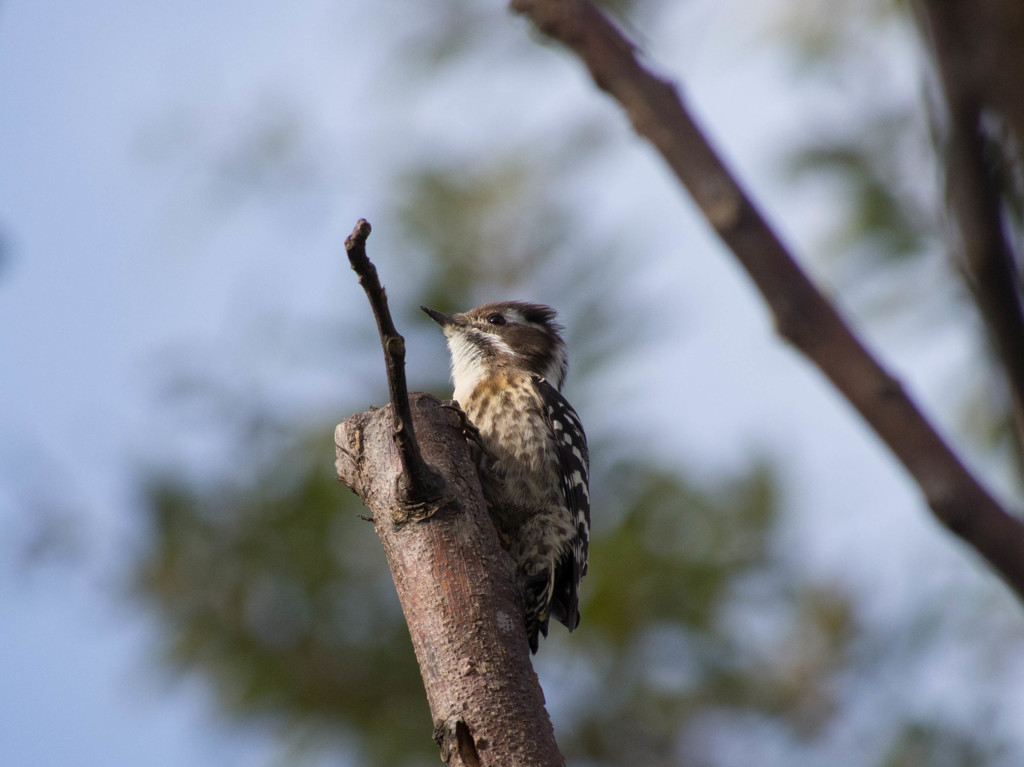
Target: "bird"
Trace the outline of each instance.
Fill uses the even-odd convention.
[[[527,639],[532,654],[538,651],[539,635],[547,636],[549,620],[553,617],[572,631],[579,625],[580,581],[587,572],[590,527],[589,454],[585,433],[578,414],[560,392],[568,372],[568,354],[556,312],[548,306],[520,301],[489,302],[463,313],[446,314],[423,306],[422,310],[442,328],[450,353],[453,401],[468,421],[468,431],[479,450],[481,483],[490,516],[498,530],[500,540],[516,565],[518,583],[524,600]]]

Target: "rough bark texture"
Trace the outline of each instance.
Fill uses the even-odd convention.
[[[512,561],[499,546],[497,532],[488,517],[477,474],[457,415],[429,394],[411,394],[412,415],[424,460],[445,478],[456,499],[419,522],[403,505],[400,488],[401,467],[389,407],[348,417],[335,431],[338,476],[372,510],[375,528],[382,542],[407,621],[432,712],[435,737],[444,760],[452,766],[552,766],[565,764],[557,747],[539,683],[530,661],[521,601],[516,589]]]
[[[778,332],[806,355],[821,370],[900,460],[922,491],[936,518],[980,553],[1023,599],[1024,595],[1024,524],[1006,512],[966,469],[898,383],[865,348],[832,305],[812,283],[725,166],[693,120],[674,87],[645,69],[638,61],[633,46],[589,0],[512,0],[512,9],[529,17],[539,30],[569,47],[586,65],[595,83],[621,104],[638,134],[651,141],[755,284],[774,315]]]

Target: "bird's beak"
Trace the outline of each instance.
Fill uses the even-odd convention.
[[[425,306],[421,306],[421,309],[432,319],[441,326],[444,327],[448,325],[459,324],[453,315],[446,314],[432,309]]]

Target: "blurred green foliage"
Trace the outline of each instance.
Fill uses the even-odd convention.
[[[853,596],[829,584],[808,582],[790,567],[776,540],[781,519],[775,466],[756,461],[733,477],[695,481],[682,466],[660,468],[603,436],[606,428],[597,409],[589,420],[596,485],[591,570],[584,583],[583,623],[571,637],[555,628],[537,660],[554,707],[560,745],[573,764],[613,765],[715,763],[694,733],[760,723],[799,743],[815,744],[842,710],[836,686],[852,665],[862,633]],[[166,473],[152,478],[146,495],[152,521],[152,544],[138,568],[138,594],[157,605],[165,626],[168,658],[180,669],[201,669],[213,682],[226,710],[234,716],[273,716],[315,748],[322,733],[344,733],[361,754],[360,763],[390,767],[436,763],[430,718],[404,621],[372,526],[359,519],[360,503],[334,478],[332,437],[325,431],[306,432],[257,412],[250,428],[237,428],[236,462],[246,469],[201,482]],[[537,267],[527,260],[517,273],[492,268],[519,227],[501,228],[508,211],[535,187],[501,164],[494,178],[478,181],[491,195],[460,192],[460,182],[427,171],[401,199],[416,243],[433,253],[440,271],[475,262],[480,280],[502,285]],[[461,307],[479,282],[433,278],[427,282],[437,305]],[[599,329],[611,324],[598,290],[562,310],[569,327],[587,326],[572,314],[577,307]],[[549,231],[542,235],[555,251],[564,249],[565,231],[552,223],[570,219],[541,198]],[[894,748],[893,764],[912,764],[902,754],[931,746],[926,733]],[[231,412],[232,404],[212,402],[204,413]],[[497,240],[482,252],[475,249],[484,231]],[[589,271],[594,253],[576,268]],[[210,398],[230,396],[211,387]]]
[[[859,271],[865,272],[893,262],[933,255],[940,244],[938,237],[939,210],[923,201],[919,182],[911,171],[928,163],[921,163],[928,150],[928,139],[920,112],[908,109],[884,114],[871,113],[865,124],[829,131],[816,142],[805,144],[792,153],[788,168],[795,177],[824,176],[836,179],[844,191],[846,215],[826,245],[828,252],[852,255],[859,259]]]
[[[269,454],[251,485],[196,488],[169,478],[151,484],[154,546],[140,569],[138,586],[148,598],[156,599],[167,627],[169,657],[182,668],[201,668],[214,680],[226,709],[237,715],[274,714],[298,728],[312,721],[357,736],[368,763],[386,765],[429,763],[436,758],[421,681],[383,556],[371,526],[358,518],[360,503],[334,477],[328,434],[321,434]],[[780,572],[770,541],[778,515],[772,470],[757,465],[742,477],[705,487],[634,461],[623,460],[605,470],[606,497],[595,510],[596,532],[585,591],[584,624],[576,634],[545,643],[545,662],[588,666],[616,691],[599,702],[584,701],[562,738],[567,754],[613,764],[655,763],[670,751],[678,732],[709,707],[759,712],[809,735],[828,718],[828,678],[842,668],[846,645],[856,629],[851,606],[842,594],[800,584]],[[768,600],[786,618],[772,643],[753,642],[727,616]]]
[[[855,598],[837,585],[806,580],[778,540],[785,517],[776,466],[756,459],[726,478],[694,479],[683,465],[658,465],[613,441],[601,402],[585,409],[596,482],[591,568],[583,587],[582,625],[570,638],[556,627],[536,658],[564,753],[576,765],[716,765],[716,738],[794,743],[794,753],[811,754],[848,715],[843,681],[880,661],[865,657],[865,630]],[[343,732],[367,765],[437,764],[428,709],[404,623],[373,527],[359,519],[360,503],[334,479],[331,413],[319,429],[275,423],[271,438],[235,444],[237,469],[200,481],[169,470],[151,476],[145,494],[153,537],[137,568],[137,595],[156,606],[166,629],[166,656],[180,669],[199,669],[211,679],[226,712],[234,716],[274,716],[292,733]],[[567,297],[558,307],[568,328],[576,373],[619,364],[625,343],[642,344],[609,315],[618,273],[613,250],[581,250],[572,233],[585,227],[578,216],[551,193],[553,176],[574,162],[603,150],[602,138],[569,121],[564,137],[526,159],[524,151],[495,152],[483,161],[409,167],[395,180],[393,218],[411,252],[429,263],[416,300],[442,310],[465,309],[483,291],[520,295],[523,287],[547,282]],[[858,255],[866,272],[934,253],[937,212],[921,203],[920,189],[901,184],[903,170],[922,155],[922,123],[909,110],[871,111],[865,123],[795,149],[789,167],[801,174],[828,174],[840,180],[851,211],[835,235],[837,249]],[[998,748],[981,733],[964,733],[897,711],[878,737],[887,739],[833,764],[891,767],[997,764]],[[473,66],[473,36],[483,19],[456,3],[444,6],[456,25],[437,24],[436,37],[420,39],[406,56],[418,67]],[[837,34],[819,9],[806,59],[834,69],[842,64],[836,57],[858,47],[821,45],[822,34]]]
[[[269,456],[251,485],[196,488],[167,477],[154,479],[149,490],[156,546],[140,570],[138,585],[143,593],[158,600],[168,628],[168,655],[181,668],[200,667],[212,676],[227,710],[239,715],[277,714],[296,722],[326,722],[356,733],[376,733],[362,742],[373,763],[394,764],[422,738],[430,715],[422,692],[413,688],[419,671],[373,527],[357,516],[362,504],[336,481],[329,433],[312,436]]]
[[[884,763],[884,767],[968,767],[995,762],[1002,756],[999,744],[983,743],[955,732],[950,732],[925,724],[909,724],[901,737],[893,746]]]

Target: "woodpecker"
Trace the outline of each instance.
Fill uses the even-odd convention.
[[[476,431],[482,454],[481,480],[489,512],[515,565],[525,604],[527,635],[531,651],[536,654],[539,634],[547,635],[549,618],[554,617],[571,631],[579,624],[579,587],[587,568],[590,516],[589,483],[589,456],[585,434],[578,415],[560,392],[568,369],[567,351],[554,310],[544,305],[512,301],[485,304],[465,313],[447,314],[421,307],[443,329],[450,352],[454,399]]]

